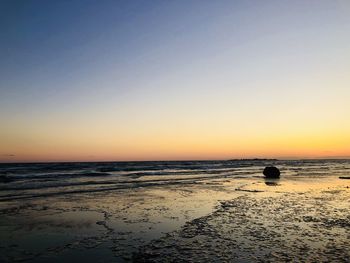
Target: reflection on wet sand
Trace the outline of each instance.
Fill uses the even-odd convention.
[[[95,250],[98,255],[104,254],[100,262],[106,262],[130,260],[133,253],[137,252],[138,247],[169,232],[179,229],[186,222],[211,212],[217,200],[233,198],[234,194],[223,191],[214,191],[215,185],[211,185],[212,189],[204,186],[196,190],[191,187],[185,187],[181,189],[165,188],[140,189],[129,191],[102,193],[97,193],[93,195],[69,196],[52,197],[45,200],[32,200],[20,205],[16,203],[8,204],[6,209],[2,210],[1,228],[2,238],[1,250],[3,251],[2,258],[5,262],[26,261],[36,261],[42,258],[52,261],[56,258],[63,260],[70,259],[72,253],[79,253],[85,250]],[[88,257],[86,262],[99,262],[97,257]]]
[[[284,167],[281,179],[266,179],[261,175],[262,166],[247,170],[246,175],[238,169],[239,175],[229,173],[186,175],[147,176],[136,179],[141,183],[134,188],[135,178],[108,178],[107,181],[128,181],[123,187],[111,190],[68,193],[35,198],[3,200],[0,204],[1,262],[69,262],[79,259],[88,262],[189,262],[234,261],[238,262],[285,261],[348,261],[349,255],[350,218],[349,214],[350,180],[339,180],[339,169],[326,169],[322,175],[296,172],[294,167]],[[23,190],[16,190],[17,195],[31,194],[26,184]],[[19,188],[20,184],[16,182],[6,187]],[[345,169],[341,176],[346,176]]]
[[[279,182],[280,179],[278,178],[264,178],[265,182],[265,185],[270,186],[276,186],[280,185]]]

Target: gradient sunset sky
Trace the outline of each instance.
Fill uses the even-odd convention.
[[[31,161],[151,160],[217,159],[262,157],[289,158],[350,157],[350,1],[327,0],[271,1],[87,1],[35,1],[1,0],[0,7],[0,162]]]

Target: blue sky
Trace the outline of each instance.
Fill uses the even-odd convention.
[[[216,158],[240,155],[278,155],[278,148],[289,147],[286,141],[303,140],[303,145],[279,154],[288,156],[333,154],[338,155],[348,154],[349,138],[345,135],[350,129],[347,119],[350,113],[348,102],[350,96],[348,71],[350,67],[349,43],[350,39],[350,5],[348,1],[1,1],[0,6],[0,110],[0,120],[4,128],[0,134],[3,155],[15,155],[20,160],[39,160],[84,159],[96,152],[100,159],[117,159],[180,158],[202,158]],[[273,152],[265,150],[268,144],[276,148]],[[307,144],[310,137],[317,138],[315,142]],[[266,123],[275,123],[273,130]],[[64,152],[72,153],[66,158]],[[152,147],[144,142],[151,141]],[[62,147],[61,141],[68,142]],[[335,136],[342,140],[334,141]],[[56,157],[54,149],[59,152]]]

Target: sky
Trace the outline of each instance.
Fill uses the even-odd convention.
[[[0,162],[170,160],[252,158],[319,158],[350,157],[350,2],[346,0],[246,1],[156,1],[146,1],[78,1],[0,0]]]

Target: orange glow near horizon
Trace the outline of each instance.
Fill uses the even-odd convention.
[[[12,155],[2,155],[0,161],[4,162],[67,161],[136,161],[159,160],[197,160],[247,158],[335,158],[350,156],[350,140],[348,134],[320,134],[300,135],[274,134],[269,137],[265,135],[258,136],[254,135],[241,136],[237,135],[222,134],[218,136],[207,134],[185,137],[175,133],[167,137],[161,134],[132,136],[120,135],[115,137],[111,134],[99,137],[87,134],[76,137],[67,137],[52,134],[39,136],[40,140],[34,138],[18,138],[14,141],[9,140],[2,144],[4,151]]]
[[[314,113],[289,115],[284,112],[264,113],[262,118],[251,115],[259,111],[246,112],[239,114],[223,114],[227,109],[221,109],[219,104],[212,110],[207,111],[207,115],[202,115],[196,112],[192,113],[190,105],[187,112],[170,112],[169,117],[164,116],[162,112],[145,112],[120,116],[104,116],[100,118],[94,117],[93,124],[90,119],[79,118],[63,119],[58,116],[52,119],[27,121],[12,123],[10,122],[0,130],[0,162],[71,161],[116,161],[161,160],[191,160],[214,159],[251,158],[337,158],[350,156],[350,123],[344,121],[346,117],[336,118],[332,115],[314,115]],[[215,111],[217,115],[209,115]],[[115,118],[120,120],[111,121]]]

